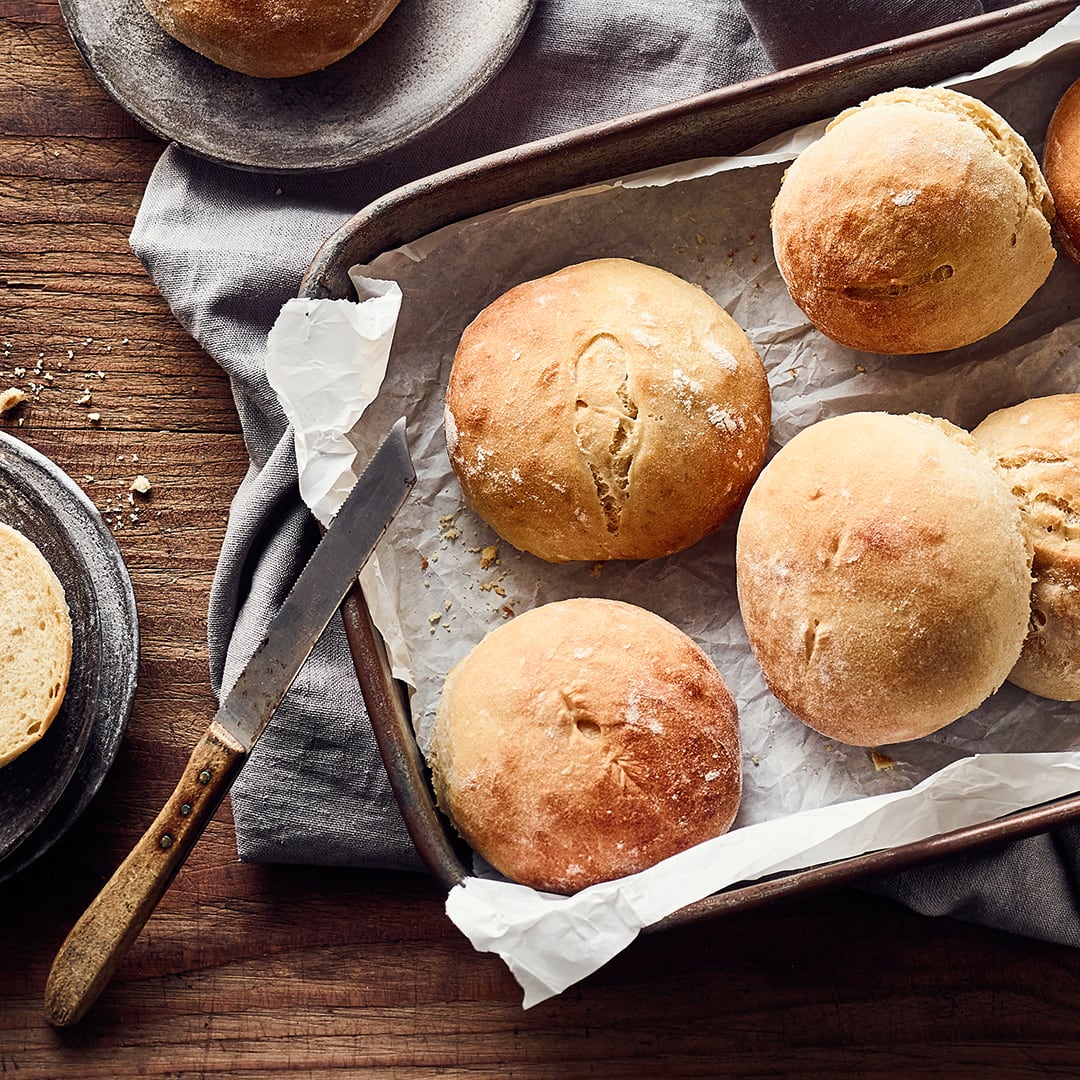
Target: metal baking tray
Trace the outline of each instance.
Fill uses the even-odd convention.
[[[1076,0],[1035,0],[989,14],[766,76],[647,111],[520,146],[440,172],[397,189],[361,210],[327,240],[308,268],[300,287],[301,297],[356,299],[347,269],[445,226],[501,207],[689,159],[736,154],[796,126],[833,115],[875,93],[901,85],[927,85],[981,67],[1038,37],[1076,7]],[[469,874],[470,855],[436,808],[426,768],[415,738],[404,688],[392,677],[384,646],[358,587],[343,607],[347,637],[380,752],[414,844],[433,875],[449,890]],[[1080,795],[1074,795],[983,824],[959,829],[921,841],[732,887],[676,911],[651,929],[758,906],[781,897],[831,888],[1035,834],[1080,819]]]

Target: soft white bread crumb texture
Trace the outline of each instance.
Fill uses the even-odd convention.
[[[0,522],[0,766],[9,763],[41,739],[60,709],[68,684],[72,652],[72,628],[63,588],[44,556],[32,542],[18,531]]]

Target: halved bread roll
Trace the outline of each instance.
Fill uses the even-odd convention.
[[[68,684],[72,652],[72,629],[63,587],[41,552],[24,534],[0,522],[0,766],[14,760],[42,738],[61,707]]]

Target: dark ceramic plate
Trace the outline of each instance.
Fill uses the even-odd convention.
[[[64,703],[48,731],[37,744],[0,770],[0,881],[24,867],[57,840],[93,797],[113,760],[130,713],[136,683],[138,648],[137,616],[129,577],[111,533],[83,492],[54,463],[20,441],[0,431],[0,520],[24,533],[39,547],[64,586],[73,625],[72,667]]]
[[[110,95],[151,131],[213,161],[244,168],[285,172],[337,169],[371,160],[432,128],[480,90],[510,57],[530,19],[536,0],[403,0],[378,31],[354,53],[320,72],[286,79],[257,79],[222,68],[170,38],[149,15],[141,0],[60,0],[60,6],[72,37],[96,77]]]

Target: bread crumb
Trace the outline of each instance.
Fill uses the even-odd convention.
[[[87,419],[90,423],[94,424],[100,422],[101,418],[100,412],[92,412],[87,414]]]
[[[497,562],[498,551],[496,545],[489,545],[481,550],[480,554],[481,558],[481,569],[487,569]]]
[[[92,396],[89,388],[84,388],[82,395],[76,400],[75,404],[80,405],[89,404],[92,400]]]
[[[138,474],[130,486],[130,491],[137,492],[144,495],[150,492],[152,486],[146,475]]]
[[[590,569],[590,576],[595,577],[599,577],[603,570],[603,563],[598,561],[594,563]]]
[[[892,769],[896,764],[894,760],[876,750],[871,750],[870,755],[875,771],[887,771]]]
[[[3,413],[13,408],[23,402],[26,398],[26,393],[19,388],[12,386],[0,393],[0,413]]]

